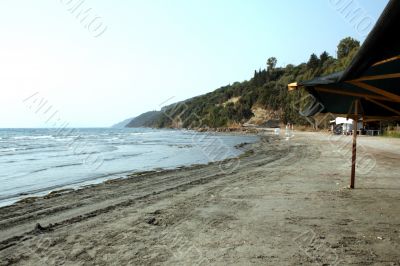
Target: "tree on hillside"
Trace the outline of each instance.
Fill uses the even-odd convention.
[[[328,60],[330,56],[329,55],[325,50],[320,56],[319,58],[321,66]]]
[[[177,110],[176,107],[164,107],[164,113],[172,114],[173,120],[166,116],[161,116],[158,121],[150,125],[160,127],[173,127],[177,125],[173,122],[179,119],[184,122],[181,126],[190,128],[201,127],[225,127],[234,124],[247,122],[250,118],[254,116],[253,111],[255,107],[260,107],[265,109],[271,117],[279,117],[283,123],[289,122],[301,125],[308,125],[308,121],[298,112],[308,106],[310,98],[306,90],[302,89],[289,92],[286,85],[295,81],[303,81],[312,79],[316,77],[342,71],[349,65],[358,51],[359,42],[355,40],[346,38],[338,46],[338,51],[341,57],[340,59],[329,55],[326,51],[319,55],[315,54],[311,55],[308,62],[295,65],[290,64],[285,67],[277,67],[277,59],[273,57],[269,58],[266,63],[266,69],[261,69],[254,71],[254,76],[249,80],[241,82],[236,82],[230,85],[221,87],[214,91],[185,101],[185,110]],[[228,102],[233,97],[238,97],[238,101],[234,102]]]
[[[310,57],[309,62],[308,60],[307,66],[308,68],[315,69],[319,67],[320,63],[320,61],[316,54],[313,53]]]
[[[337,48],[337,56],[339,60],[343,58],[348,56],[353,50],[359,48],[360,46],[360,42],[350,37],[348,37],[341,40]]]
[[[270,57],[269,59],[268,57],[267,64],[267,71],[269,72],[273,70],[276,66],[277,62],[277,59],[274,57]]]

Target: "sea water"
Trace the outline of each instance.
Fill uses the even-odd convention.
[[[195,164],[201,164],[238,156],[242,151],[234,147],[239,143],[256,141],[256,136],[226,135],[178,130],[134,129],[121,129],[97,128],[93,129],[0,129],[0,206],[8,205],[24,197],[35,195],[43,195],[54,190],[66,188],[76,188],[81,186],[103,182],[104,180],[123,177],[130,173],[158,169],[168,169]]]

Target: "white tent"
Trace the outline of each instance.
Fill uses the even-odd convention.
[[[337,125],[341,125],[343,130],[343,133],[346,134],[351,134],[353,129],[353,119],[348,119],[344,117],[337,117],[335,120],[329,121],[333,124]],[[361,129],[363,125],[363,123],[362,122],[358,122],[358,129]]]
[[[344,117],[338,117],[334,120],[330,121],[331,123],[335,123],[336,125],[345,124],[352,124],[353,122],[353,120],[352,119],[348,119]]]

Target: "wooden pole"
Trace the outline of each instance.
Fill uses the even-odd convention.
[[[359,100],[355,100],[354,106],[355,110],[355,116],[353,122],[353,136],[352,155],[352,162],[351,177],[350,188],[353,189],[355,188],[355,181],[356,161],[356,148],[357,144],[358,118],[358,110]]]

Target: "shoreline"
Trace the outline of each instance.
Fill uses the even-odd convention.
[[[21,195],[21,197],[27,196],[8,205],[0,205],[0,209],[9,207],[15,204],[31,203],[37,200],[46,199],[67,193],[82,190],[89,188],[96,188],[97,186],[101,186],[105,184],[109,184],[123,180],[142,176],[146,175],[157,174],[166,174],[172,171],[183,170],[187,170],[199,167],[204,167],[208,165],[214,164],[218,164],[231,161],[233,159],[239,158],[243,158],[243,155],[248,151],[243,151],[243,153],[237,157],[233,157],[219,161],[216,161],[203,164],[195,164],[179,166],[171,168],[155,168],[150,170],[135,172],[129,171],[120,174],[124,176],[109,179],[109,174],[103,178],[97,178],[93,180],[103,180],[85,185],[77,185],[75,189],[73,184],[71,184],[59,187],[60,188],[36,194],[36,193],[31,194]],[[241,145],[250,145],[251,143],[244,142],[235,146],[245,147]],[[81,183],[92,182],[90,181],[86,181]]]
[[[184,166],[180,166],[169,169],[158,169],[136,172],[131,172],[123,177],[113,179],[109,179],[99,183],[86,185],[75,189],[69,188],[51,191],[42,196],[30,196],[15,202],[9,205],[0,207],[0,215],[8,212],[9,209],[18,209],[26,207],[37,202],[45,202],[54,198],[63,196],[68,197],[73,197],[73,194],[84,194],[89,191],[92,192],[105,186],[111,185],[112,186],[119,186],[125,183],[134,183],[146,178],[150,178],[159,176],[196,170],[208,167],[218,166],[222,164],[231,162],[233,160],[246,158],[252,154],[251,146],[259,144],[263,139],[259,136],[259,138],[256,142],[252,143],[243,142],[235,146],[236,149],[244,149],[242,153],[237,157],[228,158],[223,160],[211,162],[204,164],[195,164]],[[33,230],[27,231],[18,236],[14,236],[5,240],[0,237],[0,251],[11,246],[9,243],[17,239],[22,239],[24,235],[36,234],[36,224]],[[53,228],[59,226],[65,222],[69,223],[69,220],[61,223],[49,224],[44,230],[53,230]],[[213,133],[220,134],[217,131]],[[150,193],[154,194],[155,192]]]
[[[55,188],[47,188],[40,191],[32,191],[15,195],[13,195],[10,197],[0,199],[0,209],[16,204],[20,202],[31,202],[36,200],[36,198],[45,198],[52,194],[58,194],[59,191],[63,192],[66,191],[72,191],[84,189],[88,187],[96,186],[115,180],[130,178],[136,175],[141,175],[149,173],[161,173],[166,172],[171,170],[175,170],[187,168],[198,165],[198,164],[191,164],[189,165],[180,165],[175,167],[167,168],[163,168],[155,167],[147,170],[139,171],[135,172],[134,170],[130,171],[119,172],[84,180],[78,181],[77,182],[53,187]],[[256,133],[232,132],[232,135],[228,132],[209,131],[205,132],[197,131],[192,132],[207,133],[212,133],[216,135],[226,135],[245,136],[252,135],[256,137],[259,137]],[[243,144],[249,145],[251,143],[244,142],[236,145],[232,148],[239,150],[243,148]],[[213,163],[218,163],[235,158],[233,157],[220,161],[216,161]],[[203,166],[208,164],[212,162],[210,162],[203,164],[199,164]],[[254,141],[256,142],[260,140],[259,139]],[[246,152],[245,149],[242,154]],[[118,176],[114,178],[113,176]]]
[[[394,263],[399,261],[400,236],[398,231],[400,207],[397,160],[399,153],[400,141],[371,138],[360,138],[360,144],[365,146],[367,150],[359,149],[360,157],[368,152],[376,158],[376,166],[370,172],[362,174],[360,168],[355,191],[347,190],[349,172],[347,154],[339,154],[334,147],[341,147],[347,139],[328,136],[320,133],[308,133],[296,132],[291,140],[275,136],[264,136],[257,142],[249,145],[247,153],[241,157],[239,166],[230,172],[222,172],[217,162],[161,172],[150,172],[131,178],[117,180],[75,191],[57,194],[28,203],[21,203],[0,209],[0,265],[21,264],[40,265],[44,263],[55,264],[153,264],[244,264],[279,264],[292,265],[318,263],[339,264]]]

